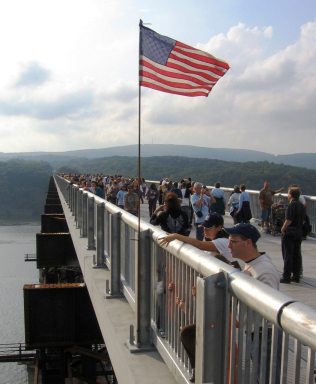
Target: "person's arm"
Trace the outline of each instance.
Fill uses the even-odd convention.
[[[162,245],[168,245],[171,241],[178,240],[183,242],[194,246],[201,250],[213,252],[214,252],[218,251],[214,244],[210,241],[201,241],[194,238],[188,237],[180,234],[174,233],[159,239],[159,243]]]
[[[283,224],[282,228],[281,229],[281,234],[284,235],[286,231],[286,229],[287,229],[290,224],[291,226],[292,220],[286,219]]]
[[[274,190],[274,194],[283,192],[284,190],[283,186],[282,188],[280,188],[276,190]]]
[[[196,211],[201,209],[203,202],[203,196],[202,194],[198,197],[198,199],[196,195],[192,195],[191,198],[191,203],[194,210],[196,213]]]
[[[292,204],[291,202],[287,208],[285,216],[285,220],[281,229],[281,234],[284,235],[286,231],[286,230],[293,221],[294,217],[294,209]]]
[[[161,221],[160,219],[160,215],[158,215],[159,212],[163,212],[165,208],[164,204],[157,207],[157,208],[153,213],[150,219],[150,224],[155,225],[160,225]]]
[[[263,209],[264,203],[264,195],[263,197],[264,192],[262,191],[260,191],[259,196],[259,201],[261,209]]]

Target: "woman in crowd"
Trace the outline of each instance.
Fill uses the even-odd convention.
[[[249,222],[252,217],[252,215],[250,205],[250,196],[248,192],[246,192],[246,186],[242,183],[240,187],[241,192],[239,198],[239,205],[238,209],[236,213],[236,218],[238,223],[249,223]]]
[[[241,190],[240,192],[240,187],[237,185],[235,185],[232,193],[229,199],[227,204],[229,209],[229,212],[233,219],[234,220],[234,224],[237,224],[237,221],[236,214],[238,210],[239,206],[239,201]]]
[[[212,212],[216,212],[222,215],[225,215],[225,203],[224,192],[220,187],[220,182],[216,182],[218,183],[215,183],[215,187],[211,192],[211,202],[210,211]]]
[[[161,229],[169,233],[178,233],[187,236],[189,235],[189,228],[188,217],[186,213],[181,209],[180,201],[177,196],[177,195],[171,192],[169,192],[165,195],[164,204],[159,206],[154,212],[151,217],[150,223],[154,225],[160,225]]]

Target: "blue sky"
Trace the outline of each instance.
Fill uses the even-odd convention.
[[[11,0],[2,6],[0,17],[1,69],[0,76],[0,152],[61,151],[88,148],[100,148],[138,143],[138,24],[140,18],[158,32],[204,50],[229,62],[231,68],[214,88],[208,98],[190,98],[167,94],[142,88],[142,143],[164,143],[185,144],[221,148],[243,148],[275,153],[316,152],[316,110],[316,2],[312,0],[282,0],[278,1],[236,0],[209,1],[203,0],[162,1],[108,0],[28,0]]]

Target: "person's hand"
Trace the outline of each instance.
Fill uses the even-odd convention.
[[[178,234],[171,234],[169,235],[168,235],[164,237],[159,239],[160,246],[161,245],[168,245],[169,243],[177,238],[176,235]]]
[[[164,205],[160,205],[154,212],[154,214],[156,214],[161,211],[163,211],[165,207]]]

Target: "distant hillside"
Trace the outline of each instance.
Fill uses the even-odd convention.
[[[261,161],[266,161],[279,164],[285,164],[312,169],[316,169],[316,153],[302,153],[283,155],[275,155],[264,152],[244,149],[214,148],[201,147],[188,145],[158,144],[143,144],[141,147],[141,157],[162,156],[181,156],[193,158],[204,158],[238,162]],[[138,155],[138,145],[128,145],[124,146],[113,147],[98,149],[89,149],[72,151],[58,152],[35,152],[13,153],[0,153],[0,160],[5,161],[9,159],[16,158],[32,160],[41,160],[49,162],[54,167],[59,167],[67,161],[76,158],[94,159],[106,157],[121,156],[126,156],[133,157]]]
[[[44,205],[48,188],[49,179],[52,173],[52,169],[49,163],[20,160],[10,160],[6,162],[0,162],[0,178],[1,182],[0,199],[0,225],[15,224],[19,224],[27,222],[40,222],[41,217],[41,213],[43,213]]]
[[[270,181],[272,188],[288,187],[292,183],[299,184],[306,195],[315,195],[316,187],[316,170],[307,169],[280,164],[271,163],[267,161],[259,162],[242,162],[225,161],[203,158],[195,158],[175,156],[156,156],[154,157],[143,157],[142,162],[142,176],[148,179],[157,180],[163,177],[169,177],[172,181],[177,181],[183,178],[191,177],[195,181],[200,181],[211,186],[217,181],[221,182],[222,186],[231,187],[235,184],[245,183],[249,189],[259,190],[266,178]],[[14,159],[16,160],[0,161],[0,178],[1,182],[0,197],[0,224],[39,222],[44,205],[49,181],[52,171],[52,166],[48,162]],[[62,169],[68,172],[89,173],[118,174],[137,177],[137,169],[138,161],[137,157],[115,157],[94,159],[70,158],[63,163]]]
[[[315,195],[316,187],[316,170],[307,169],[280,164],[270,163],[266,161],[262,162],[246,162],[246,163],[222,161],[213,159],[203,159],[163,156],[165,157],[147,157],[142,159],[142,176],[147,179],[158,180],[162,177],[168,177],[172,180],[177,181],[183,178],[191,177],[193,180],[202,182],[209,185],[213,185],[216,181],[220,181],[224,187],[231,187],[235,184],[245,183],[249,189],[260,190],[265,179],[269,180],[272,187],[277,189],[281,187],[287,188],[291,184],[295,183],[300,185],[304,193],[308,195]],[[70,172],[86,173],[119,174],[137,177],[137,157],[108,157],[99,159],[80,159],[68,161],[60,170]]]

